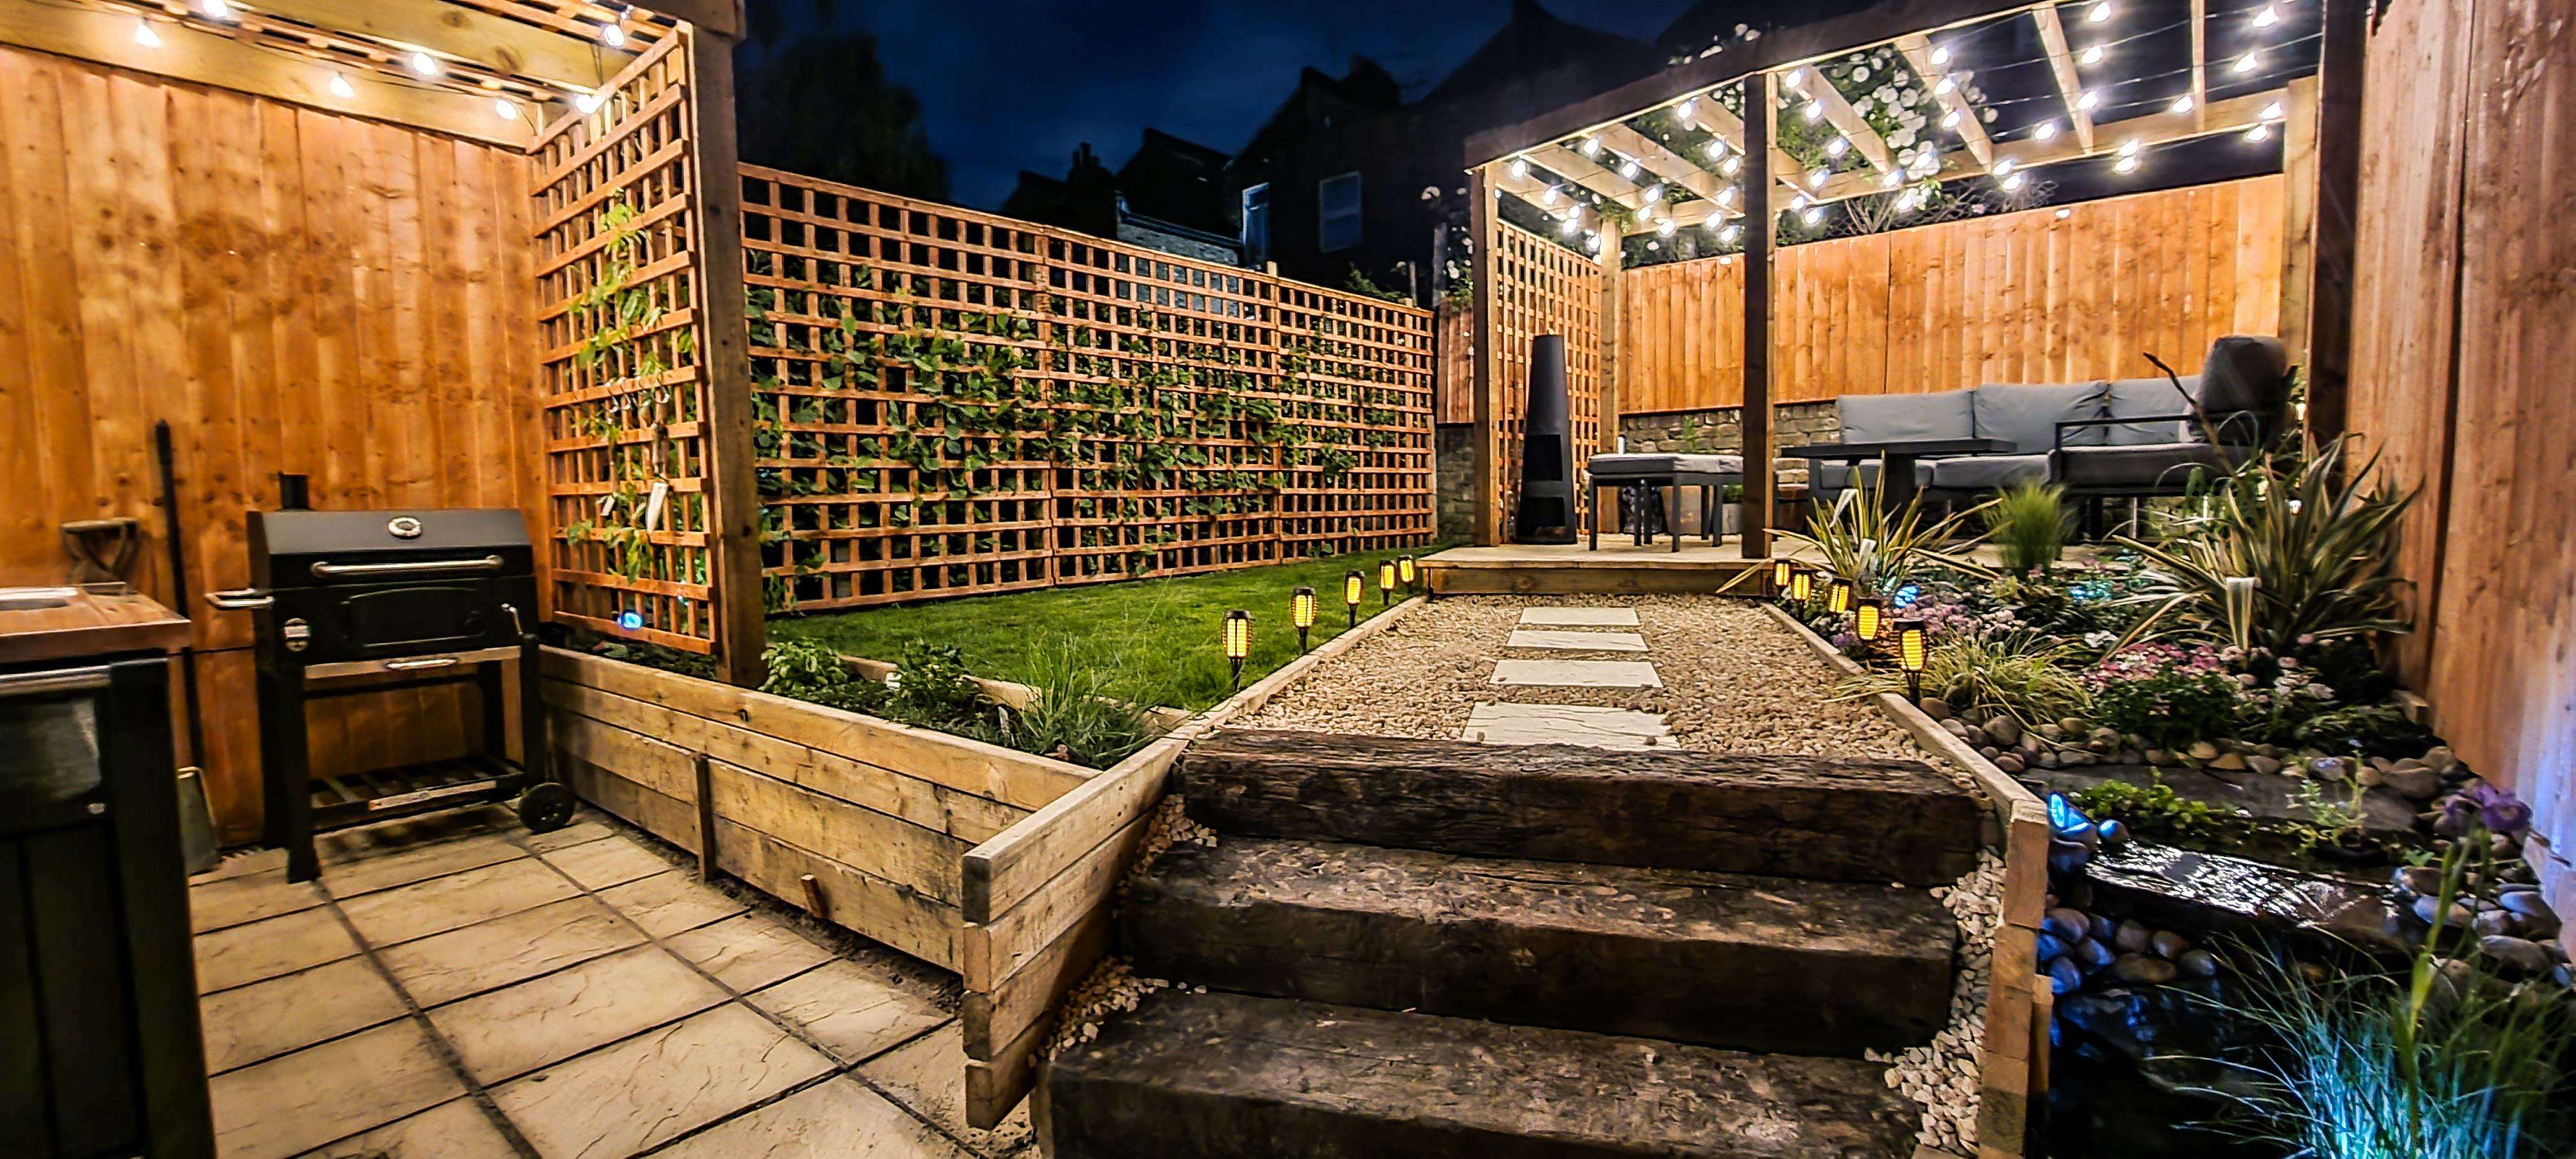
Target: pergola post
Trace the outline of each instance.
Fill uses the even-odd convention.
[[[1773,194],[1772,149],[1777,100],[1777,77],[1767,70],[1746,77],[1744,84],[1744,256],[1741,452],[1744,460],[1740,545],[1743,558],[1761,558],[1770,555],[1769,527],[1774,505],[1773,430],[1771,399],[1771,308],[1776,221],[1771,202]]]
[[[1470,171],[1471,224],[1473,239],[1470,264],[1474,297],[1472,350],[1473,414],[1476,436],[1474,459],[1475,516],[1473,542],[1478,546],[1501,545],[1499,420],[1502,412],[1495,351],[1496,259],[1498,207],[1487,164]]]
[[[726,682],[753,688],[763,683],[766,603],[759,531],[761,512],[755,465],[753,400],[742,294],[746,282],[732,59],[734,38],[698,27],[690,44],[688,100],[695,137],[693,186],[689,209],[696,234],[697,304],[704,320],[699,358],[707,382],[707,433],[711,586],[717,617],[716,644]]]
[[[2312,438],[2321,443],[2340,436],[2346,429],[2353,310],[2355,235],[2358,206],[2364,70],[2371,5],[2363,0],[2329,0],[2324,11],[2315,154],[2314,234],[2308,320],[2309,355],[2306,424]]]
[[[1618,449],[1620,404],[1619,399],[1620,288],[1624,237],[1611,222],[1604,221],[1601,235],[1603,243],[1599,256],[1601,279],[1600,311],[1598,327],[1599,340],[1598,449],[1599,453],[1615,453]]]

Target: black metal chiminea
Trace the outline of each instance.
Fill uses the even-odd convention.
[[[1520,487],[1511,538],[1520,543],[1572,544],[1578,539],[1574,521],[1572,445],[1564,336],[1546,333],[1532,339]]]

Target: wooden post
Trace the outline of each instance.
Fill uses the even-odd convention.
[[[1499,422],[1501,418],[1500,391],[1495,356],[1496,254],[1499,236],[1496,194],[1485,166],[1471,170],[1469,182],[1473,236],[1471,257],[1474,303],[1471,352],[1475,434],[1474,475],[1475,510],[1474,543],[1478,546],[1495,546],[1501,543]]]
[[[711,760],[706,753],[693,753],[694,805],[699,866],[698,877],[702,883],[711,881],[715,875],[717,862],[716,841],[717,837],[712,790]]]
[[[2321,443],[2341,435],[2346,428],[2354,285],[2354,263],[2363,109],[2363,71],[2371,6],[2366,0],[2328,0],[2324,16],[2318,104],[2313,285],[2310,298],[2308,383],[2306,423],[2312,438]]]
[[[1771,399],[1771,320],[1776,221],[1771,205],[1774,177],[1770,167],[1778,84],[1775,74],[1765,71],[1744,79],[1744,215],[1743,366],[1741,428],[1744,465],[1740,547],[1743,559],[1765,558],[1770,553],[1769,527],[1774,505],[1773,430]]]
[[[2284,210],[2282,227],[2283,256],[2277,336],[2284,342],[2292,365],[2308,366],[2317,183],[2318,79],[2312,76],[2290,80],[2284,104],[2283,137]]]
[[[742,312],[745,279],[731,37],[695,28],[690,34],[688,99],[695,146],[690,209],[697,259],[695,305],[702,323],[699,358],[706,385],[706,438],[712,593],[717,615],[716,644],[725,681],[753,688],[762,683],[765,640],[765,597],[758,530],[761,506],[757,490],[747,326]]]
[[[1602,282],[1601,287],[1599,333],[1600,355],[1599,359],[1598,450],[1604,453],[1616,452],[1618,446],[1620,399],[1619,371],[1622,237],[1605,221],[1602,235],[1604,243],[1599,258]]]

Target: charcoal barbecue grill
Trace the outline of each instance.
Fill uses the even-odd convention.
[[[569,790],[546,776],[543,709],[540,702],[534,552],[520,511],[471,510],[251,512],[247,528],[252,588],[207,594],[214,607],[254,613],[267,840],[288,850],[288,878],[299,882],[319,875],[312,835],[317,831],[463,805],[510,799],[527,827],[540,833],[565,825],[574,804]],[[482,750],[469,756],[316,780],[310,772],[306,706],[313,699],[469,682],[479,688],[482,713]],[[522,763],[509,762],[502,664],[518,663]]]

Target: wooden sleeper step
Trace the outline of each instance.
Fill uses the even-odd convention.
[[[1885,1065],[1854,1060],[1747,1054],[1649,1040],[1221,993],[1195,994],[1166,990],[1102,1026],[1096,1038],[1059,1054],[1045,1070],[1042,1114],[1058,1159],[1305,1159],[1317,1156],[1403,1156],[1409,1159],[1602,1159],[1637,1156],[1700,1159],[1902,1159],[1913,1154],[1920,1109],[1884,1083]]]
[[[1279,731],[1224,730],[1191,745],[1174,773],[1172,789],[1185,795],[1191,818],[1222,833],[1338,841],[1464,854],[1927,886],[1950,883],[1973,868],[1980,839],[1980,802],[1945,774],[1921,761],[1868,758],[1732,756],[1676,751],[1610,751],[1574,745],[1491,746],[1472,742]]]
[[[1498,859],[1300,840],[1226,837],[1214,846],[1171,849],[1129,889],[1120,924],[1125,951],[1141,975],[1260,995],[1658,1038],[1738,1049],[1856,1057],[1866,1048],[1890,1052],[1930,1041],[1946,1019],[1957,927],[1948,911],[1923,889],[1687,871]]]

